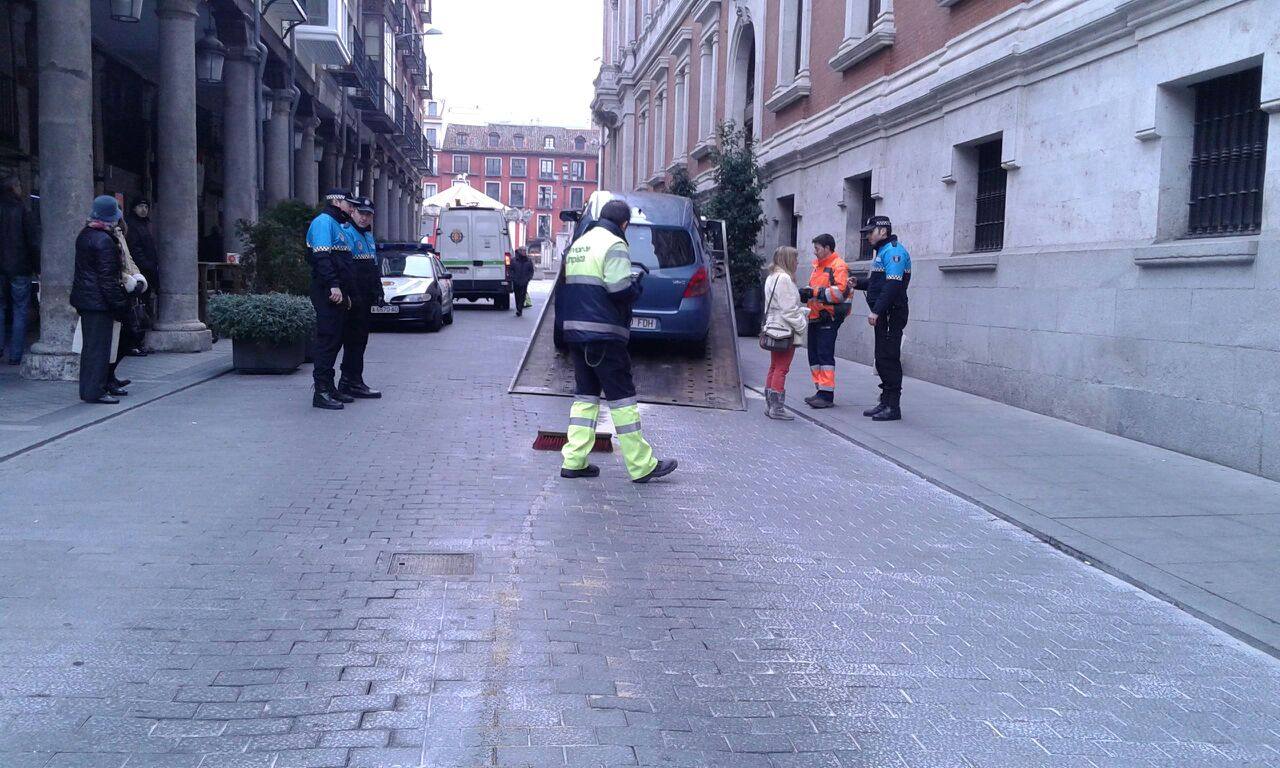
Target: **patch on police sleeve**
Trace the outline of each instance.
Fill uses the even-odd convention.
[[[893,257],[893,261],[896,263],[900,263],[901,261],[901,256],[897,254],[896,253]]]

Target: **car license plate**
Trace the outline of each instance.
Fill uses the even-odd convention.
[[[631,318],[630,328],[640,330],[658,330],[658,322],[656,318],[638,317]]]
[[[371,306],[370,310],[372,314],[398,314],[400,311],[400,307],[396,305],[389,305],[385,306]]]

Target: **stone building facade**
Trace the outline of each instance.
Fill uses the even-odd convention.
[[[23,375],[34,378],[74,378],[79,363],[70,348],[76,315],[68,303],[76,238],[95,194],[116,194],[130,206],[139,196],[151,199],[161,261],[158,319],[146,342],[155,351],[200,351],[209,348],[210,335],[198,317],[197,260],[218,261],[243,249],[237,223],[256,220],[263,208],[289,198],[317,204],[324,189],[341,185],[368,195],[377,203],[379,235],[388,238],[417,236],[422,179],[431,155],[422,138],[423,103],[431,94],[432,78],[422,41],[431,17],[431,0],[142,0],[138,18],[114,19],[111,3],[86,0],[0,0],[0,167],[18,172],[38,200],[42,232],[40,339],[24,359]],[[221,72],[205,67],[221,58]]]
[[[1266,0],[606,0],[605,49],[593,110],[605,129],[604,186],[662,188],[672,167],[683,162],[705,190],[711,179],[704,159],[705,115],[749,125],[767,186],[761,252],[830,231],[850,261],[858,260],[857,224],[871,213],[889,214],[915,262],[904,361],[907,374],[1280,480],[1280,116],[1280,13]],[[859,303],[841,335],[841,354],[870,363],[871,340]]]
[[[599,131],[594,128],[577,128],[531,125],[450,123],[447,127],[437,154],[438,176],[426,178],[429,188],[448,189],[454,178],[465,174],[472,187],[512,208],[529,211],[527,223],[516,228],[516,245],[535,240],[549,242],[567,226],[558,218],[562,210],[580,210],[592,193],[599,188]]]

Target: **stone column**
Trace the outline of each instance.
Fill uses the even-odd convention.
[[[92,45],[90,0],[43,0],[36,5],[38,42],[39,112],[39,142],[44,149],[39,160],[42,230],[40,337],[23,359],[21,374],[24,378],[51,380],[74,380],[78,374],[78,356],[70,351],[77,315],[68,302],[74,267],[74,243],[89,212],[93,189],[92,78]]]
[[[306,117],[301,122],[301,144],[295,156],[295,196],[301,201],[314,207],[319,201],[319,168],[315,155],[316,143],[315,130],[321,123],[316,117]]]
[[[197,275],[198,232],[196,170],[196,114],[195,27],[197,19],[197,0],[158,0],[159,34],[158,56],[159,90],[158,119],[158,190],[156,226],[159,255],[159,317],[152,332],[147,334],[147,344],[153,350],[194,352],[209,350],[212,336],[198,317]]]
[[[258,219],[258,170],[256,153],[247,149],[255,146],[257,139],[257,121],[255,96],[257,92],[257,69],[261,54],[256,46],[230,50],[224,66],[223,79],[224,98],[223,193],[222,227],[224,252],[240,253],[244,245],[238,230],[238,223],[242,220],[253,222]]]
[[[370,152],[361,164],[362,173],[359,185],[359,195],[372,199],[374,195],[375,161],[372,150]]]
[[[390,176],[388,167],[384,165],[379,168],[373,184],[374,192],[373,199],[375,208],[374,229],[375,239],[380,241],[389,239],[387,235],[387,223],[389,219],[390,210],[388,206],[388,185],[390,181]]]
[[[270,97],[272,101],[272,116],[267,124],[264,139],[265,165],[264,172],[266,204],[271,205],[291,197],[290,182],[290,166],[292,162],[293,124],[291,112],[294,95],[292,90],[280,89],[271,92]]]
[[[342,154],[341,177],[339,186],[350,193],[355,185],[355,171],[356,159],[345,146]]]
[[[339,173],[337,149],[336,141],[332,138],[324,138],[324,151],[320,165],[320,184],[323,188],[322,193],[337,186]]]
[[[398,181],[395,177],[393,165],[383,169],[389,177],[387,187],[387,200],[385,220],[386,238],[391,241],[399,241],[399,218],[398,214],[399,196],[399,188]]]
[[[407,241],[413,240],[413,232],[411,222],[412,193],[406,181],[406,186],[402,189],[402,201],[400,210],[401,216],[401,239]]]

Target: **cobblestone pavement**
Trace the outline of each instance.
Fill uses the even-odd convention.
[[[0,464],[0,766],[7,768],[296,768],[304,766],[731,766],[738,768],[957,766],[1280,766],[1280,663],[808,423],[768,423],[755,401],[748,413],[646,407],[644,424],[662,454],[679,456],[682,469],[666,483],[628,484],[617,456],[605,456],[602,479],[565,483],[554,476],[558,456],[528,450],[537,427],[560,427],[568,408],[564,400],[508,397],[504,390],[534,319],[475,309],[439,335],[381,334],[371,343],[369,377],[388,397],[334,414],[308,408],[307,377],[221,377]],[[473,553],[474,574],[442,576],[400,571],[404,553]]]

